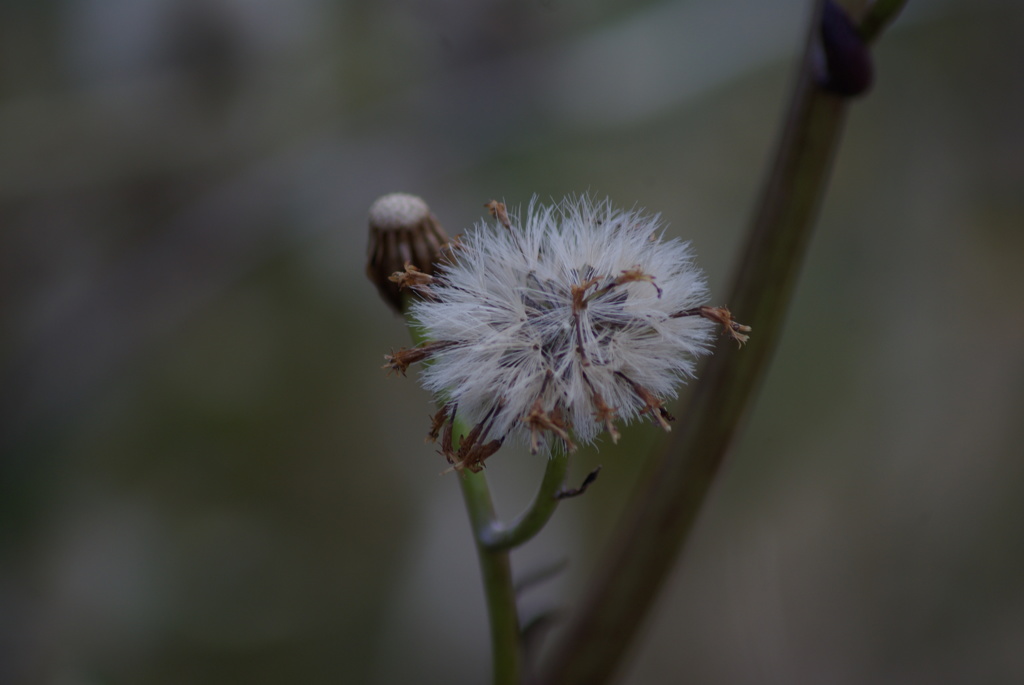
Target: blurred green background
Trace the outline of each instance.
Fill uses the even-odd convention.
[[[397,190],[423,195],[451,234],[470,227],[493,197],[514,205],[586,191],[662,214],[672,233],[690,239],[720,299],[772,145],[809,4],[801,1],[387,0],[9,0],[0,6],[0,449],[0,683],[481,683],[489,672],[486,627],[476,564],[456,482],[424,437],[432,405],[413,380],[384,376],[382,355],[409,338],[363,276],[367,208],[378,195]],[[749,424],[628,668],[626,683],[1020,683],[1024,676],[1024,4],[1016,0],[915,0],[876,50],[877,87],[853,112],[779,354]],[[522,597],[525,614],[570,604],[621,510],[645,447],[662,438],[651,426],[636,426],[620,444],[578,454],[573,479],[603,463],[602,476],[586,497],[566,503],[544,534],[514,556],[521,575],[568,559],[568,570]],[[527,500],[543,466],[528,454],[503,449],[488,465],[500,510],[509,517]]]

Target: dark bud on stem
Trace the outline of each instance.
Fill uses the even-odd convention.
[[[818,68],[818,82],[821,87],[836,94],[848,97],[860,95],[869,89],[873,81],[873,67],[870,52],[857,27],[845,10],[833,0],[828,0],[824,6],[821,22],[819,63]]]
[[[412,264],[416,272],[428,275],[433,274],[435,262],[440,258],[442,249],[448,242],[448,237],[423,200],[413,195],[394,193],[383,196],[374,202],[369,211],[370,240],[366,273],[386,302],[397,312],[403,312],[403,295],[401,283],[391,279],[393,273],[406,271],[406,266]]]

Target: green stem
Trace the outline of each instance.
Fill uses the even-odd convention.
[[[532,503],[506,528],[497,523],[488,530],[482,531],[479,540],[487,548],[493,550],[509,549],[524,544],[541,530],[551,517],[560,501],[558,496],[564,484],[568,466],[568,455],[565,451],[552,454],[548,460],[544,476]]]
[[[558,494],[563,486],[568,466],[568,453],[555,453],[549,458],[542,482],[531,504],[510,526],[505,526],[498,520],[484,471],[475,473],[465,468],[457,473],[469,517],[480,566],[490,626],[493,664],[493,681],[495,685],[520,685],[522,677],[522,643],[509,550],[526,542],[539,532],[552,516],[559,502]],[[455,447],[468,431],[461,420],[452,416]],[[423,342],[410,325],[416,344]]]
[[[692,530],[716,476],[777,345],[785,315],[825,189],[844,120],[846,101],[815,86],[813,60],[823,2],[819,0],[815,5],[796,84],[780,141],[727,302],[739,321],[753,326],[750,342],[742,351],[729,341],[722,343],[702,373],[670,448],[653,463],[627,507],[627,513],[593,579],[540,680],[544,685],[598,685],[610,681]],[[898,12],[901,2],[885,2],[889,12]],[[883,27],[890,17],[877,17],[873,20]]]
[[[873,42],[881,33],[898,15],[906,4],[908,0],[876,0],[868,9],[860,25],[860,34],[867,44]]]
[[[483,471],[475,473],[465,469],[458,473],[460,483],[475,541],[481,570],[490,625],[493,666],[493,685],[520,685],[522,676],[521,636],[508,549],[495,549],[488,546],[484,541],[496,524],[496,516],[486,477]]]
[[[497,518],[484,471],[473,473],[467,469],[459,472],[460,484],[469,517],[480,565],[490,625],[493,665],[493,682],[497,685],[519,685],[522,677],[522,641],[510,561],[510,550],[526,542],[542,529],[556,509],[568,466],[568,454],[559,452],[549,458],[542,482],[531,505],[508,527],[503,527]],[[461,422],[457,422],[455,430],[456,434],[461,434]]]
[[[480,567],[490,628],[494,685],[522,685],[522,641],[509,550],[513,545],[495,545],[495,536],[504,529],[498,520],[484,470],[475,473],[468,469],[461,469],[457,474],[469,518]],[[462,437],[469,432],[459,417],[452,417],[453,446],[457,447]],[[414,342],[419,344],[424,341],[410,321]],[[411,297],[404,299],[406,312]]]

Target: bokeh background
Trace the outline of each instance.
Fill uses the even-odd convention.
[[[389,348],[407,344],[407,332],[362,276],[368,206],[379,194],[399,190],[423,195],[452,234],[472,225],[492,197],[513,205],[586,191],[661,213],[672,233],[690,239],[720,299],[772,146],[809,4],[803,1],[421,0],[9,0],[0,5],[0,683],[484,683],[489,669],[485,618],[475,560],[456,482],[423,438],[431,405],[413,379],[389,378],[378,367]],[[916,0],[876,49],[877,87],[854,110],[781,347],[748,425],[623,677],[625,683],[1024,683],[1024,4],[1014,0]],[[567,561],[567,569],[523,595],[526,615],[571,604],[619,514],[645,448],[661,437],[649,426],[637,426],[622,441],[577,455],[574,479],[603,463],[602,477],[585,497],[564,504],[549,529],[514,556],[521,576]],[[526,502],[543,464],[509,449],[488,463],[500,510],[509,517]]]

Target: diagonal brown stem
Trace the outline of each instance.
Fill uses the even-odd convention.
[[[545,685],[595,685],[610,682],[685,543],[777,345],[785,315],[827,183],[843,125],[847,101],[816,86],[814,56],[824,1],[815,2],[798,76],[783,131],[727,301],[737,319],[752,326],[750,343],[740,351],[729,341],[723,341],[701,375],[681,426],[666,453],[654,462],[637,489],[607,553],[546,667],[539,682]],[[903,3],[888,2],[888,11],[895,13]],[[874,17],[879,26],[886,24],[884,18]]]

